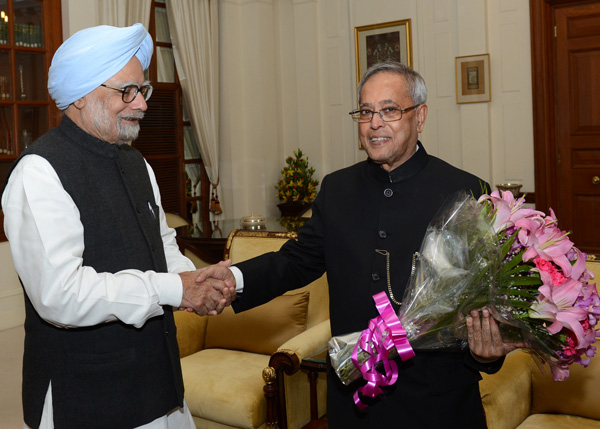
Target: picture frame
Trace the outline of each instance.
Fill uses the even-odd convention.
[[[490,58],[488,54],[481,54],[479,55],[463,56],[455,58],[456,87],[456,103],[460,104],[486,102],[491,102]]]
[[[395,60],[412,68],[412,54],[411,23],[411,19],[406,19],[389,22],[355,27],[356,78],[358,83],[366,70],[375,63],[387,60]]]

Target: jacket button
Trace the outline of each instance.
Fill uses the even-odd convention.
[[[384,196],[390,198],[388,197],[392,197],[393,193],[393,190],[389,188],[386,188],[384,191]]]
[[[385,239],[387,237],[387,233],[385,231],[381,230],[380,232],[379,230],[379,237],[383,239]]]
[[[372,276],[372,280],[375,281],[379,281],[380,279],[380,277],[378,273],[373,273]]]

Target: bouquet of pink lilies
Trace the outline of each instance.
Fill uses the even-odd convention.
[[[567,233],[559,228],[553,210],[549,215],[525,206],[525,197],[515,198],[512,193],[496,191],[476,199],[463,193],[449,203],[429,225],[419,253],[397,317],[390,318],[386,296],[374,296],[378,309],[386,307],[380,317],[373,319],[365,331],[332,338],[328,346],[333,366],[344,385],[363,376],[371,384],[388,385],[395,382],[393,357],[399,354],[404,359],[408,359],[420,350],[463,348],[467,346],[466,316],[472,310],[487,307],[499,323],[503,339],[525,344],[526,350],[550,366],[555,381],[565,380],[569,375],[569,365],[577,363],[587,366],[597,349],[593,345],[600,334],[596,331],[600,308],[600,301],[592,272],[586,269],[586,255],[574,246]],[[380,394],[376,386],[371,388],[373,395]],[[383,383],[371,381],[383,377]]]
[[[599,335],[596,329],[600,310],[600,300],[595,283],[590,283],[594,278],[593,273],[586,269],[586,255],[578,249],[568,237],[568,233],[559,229],[557,218],[551,208],[549,216],[539,211],[524,207],[525,197],[515,199],[511,192],[496,192],[480,197],[479,202],[491,220],[494,231],[503,245],[502,264],[497,292],[491,297],[492,305],[498,312],[502,321],[515,325],[530,351],[549,364],[555,381],[565,380],[569,375],[568,366],[574,362],[587,366],[597,349],[593,345]]]

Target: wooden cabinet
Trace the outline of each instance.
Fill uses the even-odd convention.
[[[8,172],[15,159],[24,148],[59,122],[59,112],[47,92],[47,73],[54,53],[62,42],[61,0],[0,0],[0,190],[4,190],[4,183]],[[0,239],[5,240],[2,223],[0,225]]]

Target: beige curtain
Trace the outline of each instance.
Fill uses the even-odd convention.
[[[187,105],[187,109],[200,153],[206,168],[211,185],[211,196],[213,192],[217,198],[220,194],[219,177],[219,138],[218,134],[219,90],[218,24],[218,0],[166,0],[169,26],[176,66]],[[211,212],[211,220],[222,218],[217,213]]]
[[[132,25],[139,22],[147,29],[149,24],[152,0],[98,0],[98,12],[99,20],[101,25],[110,25],[122,27]]]

